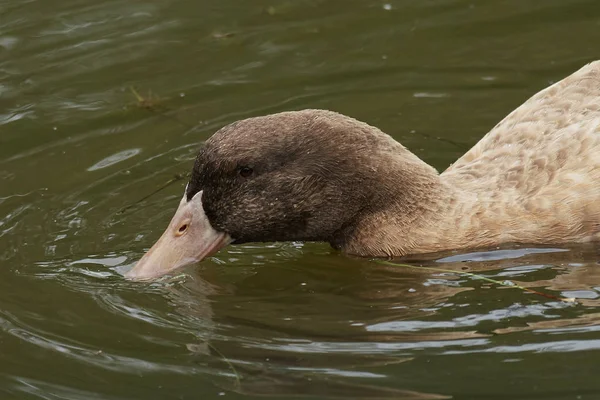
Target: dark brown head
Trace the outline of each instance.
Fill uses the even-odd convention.
[[[131,272],[130,277],[147,278],[161,275],[175,268],[205,257],[230,242],[301,241],[328,241],[338,248],[351,234],[359,218],[386,205],[386,194],[398,191],[391,187],[400,177],[391,178],[385,174],[391,164],[401,162],[406,164],[422,162],[389,136],[366,124],[334,112],[319,110],[304,110],[246,119],[224,127],[207,140],[198,155],[180,207],[165,234]],[[191,250],[184,257],[180,254],[165,256],[169,249],[176,248],[174,241],[184,241]],[[198,226],[203,228],[195,234],[190,233]]]

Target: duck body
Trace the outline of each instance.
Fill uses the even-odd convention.
[[[128,275],[134,278],[153,278],[192,261],[197,261],[231,242],[280,241],[325,241],[346,253],[360,256],[390,257],[457,249],[495,246],[506,243],[551,244],[600,240],[600,62],[594,62],[532,97],[498,124],[470,150],[441,174],[379,129],[334,112],[322,110],[302,110],[246,119],[224,127],[207,140],[199,153],[179,208],[165,233]],[[201,252],[189,250],[202,247]]]
[[[598,240],[600,231],[600,61],[589,64],[565,79],[536,94],[499,123],[470,150],[440,175],[441,179],[459,192],[459,204],[448,212],[456,216],[456,223],[451,227],[460,239],[450,248],[485,247],[508,243],[552,244]]]

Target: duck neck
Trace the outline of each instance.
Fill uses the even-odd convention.
[[[435,169],[410,153],[410,158],[405,154],[400,157],[391,157],[378,165],[385,165],[384,170],[375,169],[378,173],[372,179],[373,187],[367,188],[372,194],[355,215],[334,234],[334,238],[330,242],[332,246],[347,253],[362,256],[389,257],[420,253],[434,252],[456,247],[461,239],[452,234],[452,226],[456,226],[456,210],[465,207],[468,203],[457,189],[445,183]]]

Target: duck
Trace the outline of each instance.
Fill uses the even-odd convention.
[[[376,258],[390,258],[452,250],[487,248],[508,244],[550,245],[580,242],[592,242],[600,240],[600,61],[595,61],[537,93],[503,119],[476,144],[441,174],[391,137],[375,127],[333,111],[310,109],[253,117],[232,123],[215,132],[200,148],[179,205],[165,232],[126,275],[130,279],[141,280],[154,279],[207,258],[231,243],[299,241],[327,242],[335,249],[349,255]]]

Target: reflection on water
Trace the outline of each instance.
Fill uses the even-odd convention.
[[[133,157],[140,153],[141,149],[128,149],[130,150],[125,150],[112,155],[105,158],[99,161],[87,169],[89,171],[93,171],[108,167],[132,157]]]
[[[121,277],[153,242],[171,217],[199,143],[224,124],[253,115],[299,108],[329,108],[355,116],[382,128],[442,171],[506,114],[530,95],[597,56],[599,5],[592,0],[475,2],[445,0],[422,2],[285,0],[247,2],[170,0],[92,2],[88,0],[0,1],[0,344],[0,391],[4,398],[84,399],[310,397],[372,399],[520,398],[598,398],[597,365],[600,285],[597,250],[591,246],[570,246],[558,249],[517,247],[435,255],[403,260],[445,271],[419,270],[342,256],[324,244],[300,243],[233,245],[200,265],[153,283],[131,283]],[[577,297],[577,304],[564,303],[460,273],[470,271],[501,282],[508,281],[560,297]],[[131,93],[134,87],[145,97],[141,100]]]

